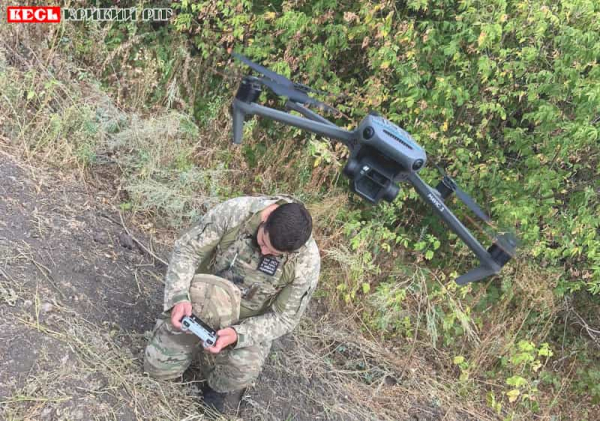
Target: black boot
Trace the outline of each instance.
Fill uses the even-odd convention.
[[[222,414],[229,413],[236,414],[243,395],[244,389],[222,393],[214,390],[209,386],[207,384],[204,393],[204,404],[208,407],[217,411]]]

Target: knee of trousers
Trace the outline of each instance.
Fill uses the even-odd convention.
[[[219,392],[228,392],[245,388],[251,385],[258,377],[262,371],[265,362],[271,347],[271,341],[253,346],[244,348],[229,350],[223,353],[218,354],[214,367],[208,378],[208,383],[210,387]]]
[[[159,319],[153,333],[152,337],[145,350],[144,357],[144,371],[152,377],[165,380],[178,378],[188,368],[197,352],[200,342],[198,338],[193,335],[186,334],[175,330],[168,319]]]
[[[148,358],[146,353],[144,361],[144,373],[148,374],[151,377],[158,380],[174,380],[179,378],[186,370],[181,367],[171,367],[167,368],[161,364]]]

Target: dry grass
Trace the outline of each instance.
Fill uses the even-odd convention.
[[[0,121],[4,122],[0,131],[1,138],[12,151],[30,163],[34,161],[64,169],[76,170],[82,179],[89,177],[93,168],[118,181],[117,189],[125,191],[126,208],[152,212],[177,226],[184,220],[194,219],[209,206],[215,204],[218,198],[228,194],[228,185],[241,178],[240,171],[221,167],[198,167],[194,165],[196,152],[202,146],[198,139],[209,138],[208,134],[200,136],[198,129],[188,116],[174,111],[154,117],[125,112],[95,84],[88,81],[85,70],[72,66],[61,66],[67,60],[58,52],[47,47],[56,43],[61,34],[50,30],[41,46],[35,43],[36,36],[20,26],[2,27],[2,39],[0,43]],[[203,154],[203,159],[210,159],[210,154]]]
[[[434,370],[424,354],[406,354],[406,346],[395,347],[374,337],[366,329],[366,336],[360,333],[366,327],[354,324],[355,317],[342,318],[337,316],[321,318],[305,323],[294,336],[295,348],[290,354],[286,354],[278,367],[289,375],[318,380],[319,387],[307,389],[306,393],[309,399],[322,406],[327,412],[348,420],[400,420],[416,418],[420,419],[479,420],[492,420],[496,417],[475,400],[464,400],[453,386],[453,379]]]
[[[71,419],[99,419],[198,420],[207,419],[200,407],[193,388],[176,383],[157,382],[142,374],[140,355],[132,355],[131,349],[143,349],[146,340],[143,336],[104,326],[100,326],[86,320],[84,316],[55,301],[51,313],[44,315],[44,320],[40,322],[39,293],[19,294],[18,300],[35,302],[33,311],[16,311],[4,314],[3,328],[11,327],[14,331],[13,341],[19,338],[36,344],[36,358],[31,370],[22,383],[10,396],[5,396],[0,403],[0,413],[5,420]]]

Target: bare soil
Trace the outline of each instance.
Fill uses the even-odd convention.
[[[134,359],[139,359],[139,342],[134,341],[151,328],[160,297],[162,268],[132,242],[122,227],[107,218],[119,219],[118,215],[107,204],[108,194],[90,188],[84,184],[26,166],[4,154],[0,156],[0,297],[0,392],[3,413],[8,417],[35,419],[92,419],[99,416],[98,409],[107,406],[117,419],[136,419],[130,406],[122,403],[115,405],[114,394],[102,393],[109,385],[101,372],[90,370],[84,374],[86,362],[69,334],[84,330],[93,336],[77,335],[77,339],[98,341],[81,346],[102,346],[102,337],[108,334],[113,343],[129,353]],[[90,399],[95,401],[93,405],[87,404]]]

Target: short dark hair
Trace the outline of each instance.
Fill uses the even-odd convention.
[[[294,251],[302,247],[309,240],[312,230],[312,217],[306,208],[301,203],[287,203],[278,206],[268,217],[264,227],[265,231],[269,234],[269,238],[272,245],[276,250],[283,252],[289,252]]]

